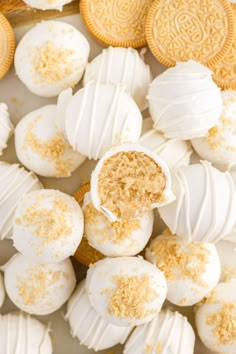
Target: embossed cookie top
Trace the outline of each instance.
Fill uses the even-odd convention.
[[[0,79],[3,78],[8,71],[12,63],[14,55],[15,49],[15,39],[13,30],[11,26],[5,17],[0,12]]]
[[[236,90],[236,38],[235,36],[231,50],[228,52],[221,62],[216,65],[213,69],[213,78],[217,85],[223,89],[231,89]],[[236,4],[231,2],[231,6],[233,10],[234,14],[235,24],[235,29],[236,27]]]
[[[234,14],[230,4],[227,0],[156,0],[153,4],[147,16],[146,31],[147,42],[154,56],[163,64],[167,66],[174,66],[177,61],[185,61],[192,59],[202,63],[211,67],[219,62],[229,51],[233,43],[235,30],[234,19]]]
[[[127,47],[133,47],[135,48],[140,47],[146,44],[145,26],[147,14],[153,1],[153,0],[109,0],[109,7],[107,0],[80,0],[80,12],[88,29],[95,38],[100,42],[107,45]]]

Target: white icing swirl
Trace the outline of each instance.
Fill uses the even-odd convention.
[[[2,103],[0,103],[0,155],[2,155],[3,151],[7,146],[7,142],[13,130],[13,126],[10,120],[8,111],[7,106],[6,104]]]

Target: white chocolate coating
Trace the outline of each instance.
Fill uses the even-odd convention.
[[[50,263],[59,262],[73,255],[78,247],[82,239],[84,226],[83,213],[78,203],[70,196],[57,190],[44,189],[44,190],[36,191],[26,194],[19,203],[15,213],[13,228],[13,242],[16,249],[31,260],[38,263]]]
[[[4,162],[0,162],[0,216],[1,214],[0,223],[0,238],[3,239],[7,237],[11,237],[12,230],[13,224],[14,213],[17,206],[22,196],[26,193],[36,190],[42,189],[43,187],[37,178],[32,172],[28,172],[17,164],[9,164]]]
[[[103,83],[120,84],[125,86],[126,92],[130,94],[141,110],[147,109],[147,102],[146,97],[152,77],[149,66],[142,59],[138,51],[132,48],[110,47],[105,49],[88,64],[86,68],[83,80],[84,85],[91,81]]]
[[[20,41],[16,49],[15,56],[15,70],[19,78],[27,87],[34,94],[45,97],[52,97],[56,96],[66,88],[75,86],[80,80],[83,74],[88,58],[90,48],[87,40],[76,28],[69,24],[59,21],[49,20],[40,22],[27,32]]]
[[[43,315],[52,313],[58,310],[70,297],[76,285],[76,280],[74,271],[72,265],[71,260],[67,259],[61,262],[48,264],[38,264],[33,262],[19,253],[16,253],[2,268],[4,271],[4,281],[7,294],[13,303],[20,309],[30,314]]]
[[[13,126],[9,117],[8,109],[6,104],[4,103],[0,103],[0,156],[2,155],[3,151],[7,146],[7,142],[13,130]]]
[[[212,79],[212,72],[201,64],[193,61],[186,62],[178,62],[175,67],[167,69],[166,71],[154,79],[150,86],[149,92],[147,97],[149,101],[150,111],[151,116],[154,122],[154,128],[164,133],[167,138],[175,138],[185,140],[191,139],[197,137],[204,136],[210,128],[216,124],[222,112],[222,101],[219,89]]]
[[[84,223],[85,233],[88,241],[91,246],[107,256],[113,257],[118,256],[134,256],[143,250],[147,243],[152,233],[154,220],[153,210],[151,210],[145,213],[141,216],[135,219],[120,221],[113,223],[110,222],[105,215],[98,211],[93,207],[91,202],[90,193],[87,193],[84,198],[83,213],[84,211]]]
[[[101,350],[106,349],[118,344],[123,344],[126,340],[131,330],[131,327],[120,327],[110,323],[99,315],[93,308],[90,303],[85,287],[85,281],[81,281],[68,302],[66,318],[69,322],[72,336],[78,338],[81,345],[86,345],[88,349]]]
[[[190,161],[190,157],[192,153],[192,150],[188,142],[177,139],[167,139],[164,135],[153,128],[153,122],[151,118],[146,118],[143,122],[141,137],[140,136],[139,142],[142,146],[152,151],[157,154],[160,158],[164,160],[170,169],[189,165]]]
[[[194,352],[195,335],[191,326],[186,317],[177,312],[178,311],[172,312],[171,310],[165,309],[156,315],[152,321],[144,325],[137,326],[126,342],[123,353],[126,354],[141,354],[145,353],[150,354],[193,354]]]
[[[221,282],[225,282],[229,280],[235,278],[236,280],[236,243],[235,243],[228,241],[221,241],[216,244],[216,248],[220,258],[221,266],[221,275],[220,280]]]
[[[67,177],[85,161],[86,157],[75,151],[73,151],[71,147],[65,139],[61,132],[57,128],[55,123],[56,119],[56,105],[47,105],[32,112],[23,117],[17,125],[15,131],[15,145],[17,157],[24,166],[41,176],[50,177]]]
[[[219,280],[221,271],[220,260],[215,245],[210,243],[206,243],[194,242],[187,245],[179,238],[175,236],[165,235],[160,235],[152,240],[149,246],[146,250],[146,259],[158,267],[158,265],[166,277],[167,285],[167,300],[178,306],[190,306],[199,302],[215,287]]]
[[[179,169],[173,172],[172,179],[172,189],[176,197],[175,201],[170,204],[158,209],[161,217],[173,234],[180,236],[188,242],[194,241],[210,242],[214,243],[225,237],[231,230],[235,222],[236,208],[235,190],[232,178],[228,172],[224,173],[211,166],[208,161],[202,161],[201,163],[179,168]]]
[[[116,258],[106,258],[93,264],[89,269],[87,273],[86,286],[90,302],[93,307],[103,318],[116,325],[121,326],[132,326],[139,325],[151,321],[161,308],[166,296],[166,282],[163,273],[154,266],[144,260],[140,257],[118,257]]]
[[[236,136],[235,132],[236,126],[236,91],[231,90],[225,91],[221,92],[223,104],[223,110],[219,120],[217,124],[213,128],[209,130],[207,136],[199,138],[193,139],[191,142],[193,147],[196,151],[201,157],[210,161],[213,163],[226,166],[231,164],[235,164],[236,160]]]
[[[26,4],[33,8],[39,9],[42,10],[50,10],[54,9],[57,10],[62,11],[64,5],[69,3],[73,1],[71,0],[23,0]]]
[[[65,126],[66,136],[73,149],[90,158],[96,159],[100,158],[114,145],[120,144],[123,142],[137,142],[141,133],[142,118],[141,114],[136,104],[130,96],[125,92],[124,87],[110,84],[89,83],[84,88],[80,90],[69,100],[67,98],[67,107],[65,108]]]
[[[161,169],[166,178],[166,182],[164,191],[163,191],[161,200],[154,204],[150,206],[150,210],[155,208],[172,202],[176,198],[172,192],[171,187],[171,175],[168,167],[165,162],[161,159],[153,152],[137,144],[122,144],[118,146],[111,149],[100,159],[92,173],[91,178],[91,189],[90,191],[91,195],[91,199],[94,207],[99,211],[103,213],[109,220],[113,222],[118,220],[117,214],[115,215],[109,210],[102,205],[100,199],[101,199],[98,192],[99,184],[99,175],[107,159],[115,155],[120,152],[133,152],[131,151],[139,152],[145,154],[153,160]]]
[[[46,326],[36,319],[30,316],[23,313],[14,312],[3,315],[0,315],[0,344],[2,353],[7,354],[28,354],[26,353],[34,354],[52,354],[52,344],[51,339],[49,333],[50,331],[49,326]]]
[[[198,333],[204,345],[215,353],[224,354],[236,353],[236,280],[234,279],[225,283],[219,283],[204,303],[196,306],[195,320]]]

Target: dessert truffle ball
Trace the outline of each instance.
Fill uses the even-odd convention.
[[[112,324],[100,316],[93,308],[90,303],[88,295],[85,288],[85,281],[82,281],[78,286],[69,301],[68,300],[66,318],[69,322],[72,336],[78,338],[81,344],[87,346],[88,349],[101,350],[106,349],[118,344],[123,344],[126,340],[132,328],[130,327],[123,327]]]
[[[77,168],[87,159],[79,153],[74,151],[68,143],[61,132],[57,128],[55,123],[56,119],[56,105],[47,105],[32,112],[23,117],[17,125],[15,131],[15,145],[17,157],[24,166],[41,176],[50,177],[69,177],[73,171]]]
[[[153,122],[151,118],[147,118],[143,120],[142,131],[139,142],[143,147],[147,148],[157,154],[160,158],[164,160],[170,169],[179,167],[189,165],[190,161],[190,157],[192,153],[192,150],[188,142],[177,139],[168,139],[160,132],[153,128]]]
[[[23,0],[26,4],[33,8],[39,9],[42,10],[50,10],[54,9],[57,10],[62,11],[64,5],[69,3],[73,1],[71,0]]]
[[[48,190],[35,191],[27,194],[21,199],[15,212],[13,230],[13,240],[15,248],[25,256],[30,258],[32,261],[42,263],[50,263],[59,262],[74,254],[82,239],[84,226],[83,219],[83,213],[78,203],[71,196],[56,190]]]
[[[118,326],[133,326],[142,324],[151,321],[161,308],[166,296],[166,281],[162,272],[153,265],[147,262],[140,257],[118,257],[116,258],[106,258],[95,263],[88,271],[86,281],[86,287],[91,305],[104,319]]]
[[[223,104],[223,110],[218,123],[209,130],[206,136],[200,138],[196,138],[191,141],[192,144],[197,153],[203,158],[208,160],[215,164],[224,165],[236,164],[236,91],[224,91],[221,93]]]
[[[2,103],[0,103],[0,156],[2,155],[3,151],[7,146],[7,143],[10,136],[13,130],[13,126],[9,117],[8,109],[6,104]]]
[[[160,235],[152,240],[149,246],[146,250],[146,259],[157,266],[162,271],[166,278],[167,284],[167,299],[174,304],[181,306],[190,306],[199,302],[215,287],[219,280],[221,271],[220,262],[215,246],[210,243],[193,242],[186,245],[181,239],[173,235]]]
[[[193,241],[212,242],[216,242],[225,237],[231,230],[235,222],[236,208],[235,189],[232,178],[228,172],[224,173],[211,166],[208,161],[202,161],[201,163],[179,168],[173,172],[172,179],[172,189],[176,197],[175,201],[168,205],[159,208],[159,212],[161,217],[172,233],[177,235],[189,242]]]
[[[164,354],[168,353],[175,354],[193,354],[194,352],[195,334],[187,318],[176,311],[174,312],[166,308],[156,315],[152,321],[147,324],[136,327],[127,341],[123,353],[126,354],[141,354],[145,353],[152,354]]]
[[[32,172],[28,172],[17,164],[9,164],[4,162],[0,162],[0,223],[0,239],[10,238],[12,233],[13,221],[15,210],[22,196],[26,193],[44,188],[37,178]]]
[[[169,170],[164,161],[159,158],[156,154],[145,148],[139,145],[131,144],[124,144],[110,150],[97,164],[91,176],[91,196],[92,202],[95,208],[103,213],[108,217],[110,221],[115,221],[125,219],[134,218],[141,215],[145,212],[158,206],[170,203],[174,198],[171,188],[171,179]]]
[[[51,339],[49,334],[50,330],[49,326],[46,326],[36,319],[32,317],[21,312],[14,312],[3,315],[0,315],[0,344],[2,353],[13,354],[21,353],[40,354],[52,354],[52,344]]]
[[[215,353],[224,354],[236,353],[236,280],[230,280],[229,282],[223,283],[219,283],[209,296],[205,300],[204,302],[196,306],[196,312],[195,317],[197,330],[200,337],[205,346],[207,347]]]
[[[124,87],[108,84],[90,83],[78,91],[73,97],[68,94],[63,99],[58,101],[58,110],[59,112],[58,119],[63,127],[63,120],[65,132],[68,140],[73,149],[90,158],[97,159],[101,158],[112,146],[125,142],[137,142],[141,133],[142,117],[140,112],[136,104],[133,100],[125,91]]]
[[[222,100],[220,90],[212,79],[212,72],[206,67],[194,61],[178,62],[175,67],[167,69],[166,71],[155,78],[151,84],[148,95],[151,116],[154,122],[154,128],[163,133],[168,138],[175,138],[185,140],[206,135],[209,129],[215,125],[220,117],[222,110]]]
[[[13,303],[20,309],[30,314],[43,315],[50,314],[58,310],[70,297],[76,285],[76,280],[74,271],[70,259],[67,259],[61,262],[48,264],[38,264],[33,262],[29,259],[18,253],[17,253],[2,267],[5,273],[4,278],[5,286],[7,294]]]
[[[132,256],[141,252],[146,245],[151,235],[153,228],[154,216],[152,210],[146,212],[142,215],[136,218],[111,222],[108,219],[104,214],[95,209],[91,201],[90,194],[86,194],[85,196],[83,208],[84,216],[84,220],[85,234],[90,245],[106,256]]]
[[[51,97],[56,96],[67,87],[73,87],[78,83],[82,76],[87,62],[90,48],[87,40],[76,28],[69,24],[59,21],[49,20],[51,21],[42,21],[37,24],[23,36],[18,45],[15,54],[15,67],[16,73],[19,78],[27,87],[34,94],[45,97]]]
[[[220,257],[221,267],[221,274],[220,281],[223,282],[227,281],[234,278],[236,279],[236,243],[235,243],[228,241],[221,241],[216,244],[216,248],[219,256]]]
[[[103,83],[108,83],[125,86],[126,92],[130,94],[141,110],[147,108],[147,102],[146,97],[152,77],[149,66],[142,59],[138,51],[132,48],[110,47],[105,49],[89,63],[86,67],[85,73],[83,81],[86,85],[89,81],[93,81]]]

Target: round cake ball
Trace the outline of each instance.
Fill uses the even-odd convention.
[[[236,243],[235,243],[228,241],[221,241],[216,244],[216,248],[219,256],[220,257],[221,267],[221,274],[220,281],[223,282],[227,281],[234,278],[236,279]]]
[[[142,131],[141,136],[139,142],[143,147],[147,148],[152,151],[165,161],[170,169],[178,167],[183,166],[189,165],[190,161],[190,157],[192,153],[192,150],[188,142],[177,139],[167,139],[164,135],[153,128],[153,122],[151,118],[147,118],[143,120]]]
[[[137,142],[141,133],[142,119],[141,114],[136,104],[133,100],[125,91],[124,87],[110,84],[89,83],[84,88],[79,90],[74,96],[69,98],[69,95],[61,101],[62,105],[58,100],[58,111],[61,111],[61,115],[58,119],[64,121],[66,136],[73,149],[90,158],[97,159],[101,158],[112,146],[125,142]]]
[[[2,155],[3,151],[7,146],[7,142],[13,130],[13,126],[10,120],[7,105],[4,103],[0,103],[0,156]]]
[[[50,330],[49,326],[46,326],[36,319],[30,316],[20,312],[15,312],[2,315],[0,315],[0,340],[1,352],[4,354],[15,354],[19,353],[24,354],[28,353],[33,354],[52,354],[53,351],[51,339],[49,334]]]
[[[214,244],[209,243],[193,242],[186,245],[181,239],[173,235],[160,235],[151,241],[150,245],[146,250],[146,259],[157,266],[162,271],[166,278],[167,284],[167,300],[178,306],[190,306],[199,302],[215,287],[219,280],[221,271],[219,256],[218,255]]]
[[[223,110],[220,119],[216,125],[209,130],[207,135],[203,137],[194,139],[191,142],[193,146],[196,151],[201,157],[210,161],[213,163],[221,165],[228,165],[236,163],[236,91],[224,91],[221,93],[223,104]]]
[[[115,345],[124,343],[132,329],[131,327],[123,327],[112,324],[100,316],[93,308],[90,303],[88,295],[85,288],[85,281],[82,281],[78,286],[67,304],[67,313],[65,317],[69,322],[72,336],[78,338],[81,345],[86,345],[88,349],[101,350],[109,348]]]
[[[151,321],[160,310],[165,299],[167,290],[165,277],[161,271],[151,264],[147,262],[140,257],[119,257],[115,258],[106,258],[97,262],[90,267],[87,274],[86,283],[86,287],[91,305],[104,319],[118,326],[135,326]]]
[[[181,237],[188,242],[194,241],[209,242],[216,242],[225,237],[231,230],[235,222],[236,210],[236,197],[235,190],[232,178],[228,172],[222,172],[211,166],[209,162],[205,161],[201,161],[201,163],[179,168],[173,172],[172,179],[172,188],[173,192],[176,197],[175,201],[168,205],[159,208],[160,215],[172,233]]]
[[[102,50],[102,53],[95,57],[86,67],[85,73],[83,81],[85,85],[90,81],[95,81],[95,82],[116,84],[124,85],[127,93],[129,93],[141,110],[147,108],[147,102],[146,97],[152,77],[149,66],[144,61],[137,50],[132,48],[110,47]]]
[[[134,218],[153,208],[170,203],[175,198],[171,190],[171,179],[169,170],[165,162],[158,157],[155,153],[136,144],[124,144],[109,150],[97,164],[91,176],[91,197],[94,207],[99,211],[105,214],[111,222],[119,220]]]
[[[83,208],[84,216],[84,223],[85,233],[88,241],[91,246],[107,256],[113,257],[118,256],[132,256],[137,254],[143,250],[147,243],[152,233],[154,218],[153,211],[151,210],[136,218],[111,222],[109,220],[104,214],[95,209],[91,201],[90,195],[89,193],[85,195]]]
[[[166,308],[156,315],[152,321],[147,324],[136,327],[127,341],[123,353],[126,354],[165,354],[193,354],[194,352],[195,335],[191,326],[186,317],[177,312],[174,312]]]
[[[83,74],[88,58],[90,48],[87,40],[76,28],[69,24],[63,22],[50,20],[40,22],[25,34],[18,44],[15,54],[15,70],[19,78],[27,87],[34,94],[45,97],[51,97],[56,96],[67,87],[74,87],[80,80]]]
[[[67,259],[61,262],[48,264],[38,264],[32,261],[21,254],[17,253],[1,268],[5,271],[4,278],[5,286],[7,294],[12,302],[20,309],[28,313],[38,315],[43,315],[50,314],[58,310],[70,297],[76,285],[76,277],[70,259]]]
[[[21,163],[31,170],[39,175],[47,177],[69,177],[73,171],[77,168],[87,159],[79,153],[74,151],[65,139],[62,133],[57,128],[55,123],[56,119],[56,105],[47,105],[30,113],[23,117],[16,127],[15,132],[15,142],[16,154]]]
[[[200,337],[205,346],[207,347],[215,353],[224,354],[236,353],[236,280],[232,280],[225,283],[219,283],[209,296],[205,300],[204,302],[196,306],[196,312],[195,317],[197,330]]]
[[[148,95],[151,116],[154,122],[154,128],[164,133],[167,138],[175,138],[185,140],[206,135],[209,129],[215,125],[220,117],[222,110],[222,100],[220,90],[212,79],[212,72],[206,67],[194,61],[178,62],[175,67],[167,69],[165,72],[155,78],[151,84]]]
[[[62,11],[64,5],[69,3],[73,1],[71,0],[23,0],[26,4],[33,8],[39,9],[42,10],[50,10],[54,9],[57,10]]]
[[[15,210],[20,200],[25,193],[36,190],[42,189],[43,187],[35,175],[31,172],[29,172],[22,168],[17,164],[9,164],[4,162],[0,162],[0,223],[0,239],[10,238],[12,233],[13,221]]]
[[[56,190],[51,190],[47,189],[33,192],[27,194],[21,199],[15,212],[13,230],[13,240],[15,248],[25,256],[30,258],[32,261],[42,263],[50,263],[59,262],[74,254],[80,243],[83,235],[84,224],[82,211],[78,203],[71,196]]]

